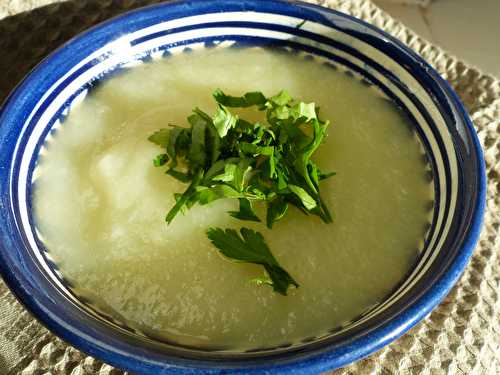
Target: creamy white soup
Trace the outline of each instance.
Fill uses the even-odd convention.
[[[138,65],[101,83],[77,105],[72,107],[68,116],[42,149],[37,166],[33,200],[40,237],[66,280],[70,281],[74,293],[96,309],[145,334],[201,348],[246,349],[293,343],[308,337],[321,335],[350,321],[382,301],[404,279],[422,250],[433,194],[423,151],[408,117],[375,88],[362,83],[351,74],[324,64],[320,59],[256,48],[213,48],[179,54]],[[152,160],[159,152],[158,147],[147,140],[154,131],[172,124],[187,126],[186,118],[195,105],[212,114],[216,106],[210,93],[217,87],[234,96],[259,89],[269,96],[285,88],[296,99],[316,103],[321,109],[321,117],[331,121],[326,140],[313,157],[325,171],[335,171],[337,175],[321,183],[321,192],[334,217],[333,224],[325,224],[316,216],[307,216],[292,206],[285,217],[270,230],[264,224],[239,221],[229,216],[226,211],[237,209],[237,200],[220,200],[206,206],[195,206],[184,214],[179,214],[168,227],[164,216],[175,202],[173,193],[185,191],[186,186],[153,166]],[[289,290],[288,297],[277,294],[267,285],[257,285],[248,280],[265,275],[261,266],[231,262],[221,256],[206,237],[207,227],[238,228],[244,226],[261,231],[276,258],[301,286]],[[262,217],[263,207],[256,205],[256,211]]]

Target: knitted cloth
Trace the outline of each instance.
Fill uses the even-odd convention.
[[[385,30],[419,53],[448,80],[464,102],[474,122],[485,153],[488,179],[487,208],[483,231],[473,257],[460,281],[438,308],[403,337],[367,358],[335,372],[339,374],[500,374],[500,240],[498,235],[500,224],[500,81],[479,71],[426,41],[381,10],[368,0],[310,0],[309,2],[333,8],[365,20]],[[37,62],[72,36],[94,24],[137,7],[158,2],[157,0],[71,0],[64,2],[57,0],[0,0],[0,49],[2,53],[0,69],[3,73],[0,82],[0,102],[8,93]],[[0,278],[0,375],[7,374],[122,374],[123,372],[88,356],[63,342],[48,331],[22,308]]]

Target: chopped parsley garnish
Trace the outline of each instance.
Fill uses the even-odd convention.
[[[297,282],[282,268],[272,254],[265,242],[263,236],[259,233],[247,228],[240,228],[241,238],[235,229],[210,228],[207,232],[208,237],[221,253],[231,259],[243,262],[259,264],[263,266],[269,275],[270,281],[269,283],[275,291],[286,296],[289,285],[298,286]]]
[[[285,216],[290,206],[294,206],[306,214],[317,215],[324,223],[332,223],[332,217],[320,195],[319,182],[335,174],[325,173],[310,159],[323,141],[329,122],[321,120],[318,115],[318,109],[314,103],[296,102],[285,90],[270,98],[259,92],[249,92],[240,97],[230,96],[218,89],[212,93],[218,107],[213,117],[196,107],[188,118],[190,128],[171,125],[169,129],[161,129],[150,136],[149,140],[162,148],[164,152],[156,156],[153,162],[156,167],[167,166],[166,174],[189,185],[183,193],[174,194],[176,203],[167,214],[166,220],[169,225],[179,212],[187,210],[196,204],[205,205],[222,198],[239,199],[239,210],[228,213],[236,219],[258,222],[262,221],[252,209],[252,203],[259,201],[265,202],[267,209],[265,223],[269,229]],[[290,285],[298,286],[297,282],[283,269],[272,255],[261,234],[246,228],[240,229],[241,236],[233,229],[210,228],[206,234],[222,254],[231,259],[262,265],[268,274],[268,279],[256,279],[259,283],[270,284],[277,293],[286,295]],[[265,115],[261,122],[250,122],[231,112],[230,108],[245,108],[254,107]]]

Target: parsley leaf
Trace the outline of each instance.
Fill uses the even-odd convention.
[[[238,117],[231,114],[225,106],[219,104],[217,111],[213,118],[213,122],[216,129],[218,133],[221,138],[226,136],[229,130],[235,127],[238,119]]]
[[[173,127],[168,131],[169,136],[168,143],[166,146],[166,150],[168,155],[172,161],[171,169],[177,167],[177,157],[187,154],[188,148],[190,143],[191,135],[191,130],[175,126],[171,126]]]
[[[257,217],[252,208],[249,200],[244,198],[239,198],[239,211],[229,211],[230,216],[242,220],[260,222],[260,219]]]
[[[301,201],[304,206],[307,210],[313,210],[317,205],[316,200],[309,195],[306,190],[298,186],[289,183],[288,187]]]
[[[151,135],[148,139],[150,141],[164,148],[166,148],[169,142],[170,138],[170,133],[168,129],[163,128],[157,131]]]
[[[236,198],[238,199],[243,197],[243,194],[239,192],[231,187],[227,185],[216,185],[212,187],[197,187],[197,193],[192,198],[193,201],[198,203],[201,205],[205,205],[210,203],[216,200],[224,198]]]
[[[318,180],[321,181],[327,179],[336,175],[336,172],[323,173],[319,172],[318,175]]]
[[[225,164],[224,171],[222,174],[212,177],[212,181],[219,181],[224,182],[236,190],[240,192],[244,189],[245,177],[247,173],[251,170],[250,166],[246,165],[244,160],[238,164],[239,165],[230,163]]]
[[[249,263],[259,264],[263,266],[271,279],[273,290],[283,295],[287,295],[287,292],[290,285],[298,287],[298,283],[282,268],[272,254],[265,242],[263,236],[259,233],[247,228],[241,228],[240,232],[241,236],[233,229],[209,228],[206,234],[210,240],[219,250],[225,256],[234,260]]]
[[[257,105],[258,106],[263,106],[266,102],[266,97],[260,92],[251,92],[247,93],[240,97],[231,96],[227,95],[220,89],[216,89],[213,94],[213,96],[218,103],[224,106],[228,107],[245,108]]]
[[[155,167],[159,167],[164,165],[168,162],[169,158],[167,154],[164,153],[162,154],[157,155],[153,161],[153,163]]]
[[[325,223],[332,223],[332,216],[320,194],[320,182],[336,173],[323,173],[312,159],[314,153],[324,140],[329,123],[318,116],[319,110],[313,103],[294,100],[290,94],[284,90],[273,96],[267,97],[260,91],[249,92],[241,96],[231,96],[218,89],[212,93],[217,105],[216,113],[212,116],[195,107],[188,119],[189,128],[170,125],[168,129],[161,129],[151,135],[148,139],[163,149],[163,153],[156,156],[152,162],[158,167],[166,166],[166,174],[188,185],[184,193],[174,193],[176,202],[167,215],[166,220],[169,225],[179,212],[185,212],[196,204],[205,205],[220,199],[239,199],[239,210],[228,212],[235,219],[260,222],[252,207],[252,202],[261,201],[266,203],[266,225],[270,229],[286,215],[291,205],[306,214],[318,216]],[[258,251],[267,254],[267,262],[261,262],[269,275],[270,279],[260,279],[259,283],[271,284],[276,291],[285,294],[290,284],[297,285],[274,260],[261,235],[256,232],[245,229],[242,240],[234,231],[218,232],[218,240],[212,242],[221,244],[223,234],[231,244],[246,248],[247,252],[256,242]],[[251,108],[263,112],[262,121],[248,121],[231,112],[230,108]],[[235,247],[232,258],[238,259]]]
[[[302,119],[304,119],[304,121],[309,121],[317,118],[316,112],[315,105],[314,103],[308,103],[300,102],[295,105],[290,109],[290,113],[291,117],[295,120]]]
[[[286,213],[288,209],[288,204],[284,197],[280,196],[275,199],[270,201],[268,205],[266,220],[266,224],[269,229],[272,229],[274,223],[278,221],[283,218]]]
[[[288,92],[284,90],[282,90],[276,95],[270,98],[269,100],[273,105],[281,107],[287,105],[291,100],[292,102],[292,98]]]

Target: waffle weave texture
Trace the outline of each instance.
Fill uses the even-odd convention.
[[[473,120],[485,153],[488,181],[487,210],[480,240],[472,258],[461,279],[441,305],[424,320],[401,338],[373,355],[338,371],[333,374],[477,374],[500,375],[500,210],[500,80],[483,73],[428,42],[378,8],[370,0],[310,0],[309,2],[325,6],[356,16],[390,33],[421,55],[452,85],[465,104]],[[3,74],[0,83],[0,103],[31,68],[45,56],[77,33],[97,23],[134,8],[159,2],[154,0],[71,0],[63,2],[59,0],[2,0],[0,4],[0,70]],[[0,278],[0,375],[15,374],[93,375],[124,374],[123,372],[88,356],[63,342],[45,329],[19,304]]]

